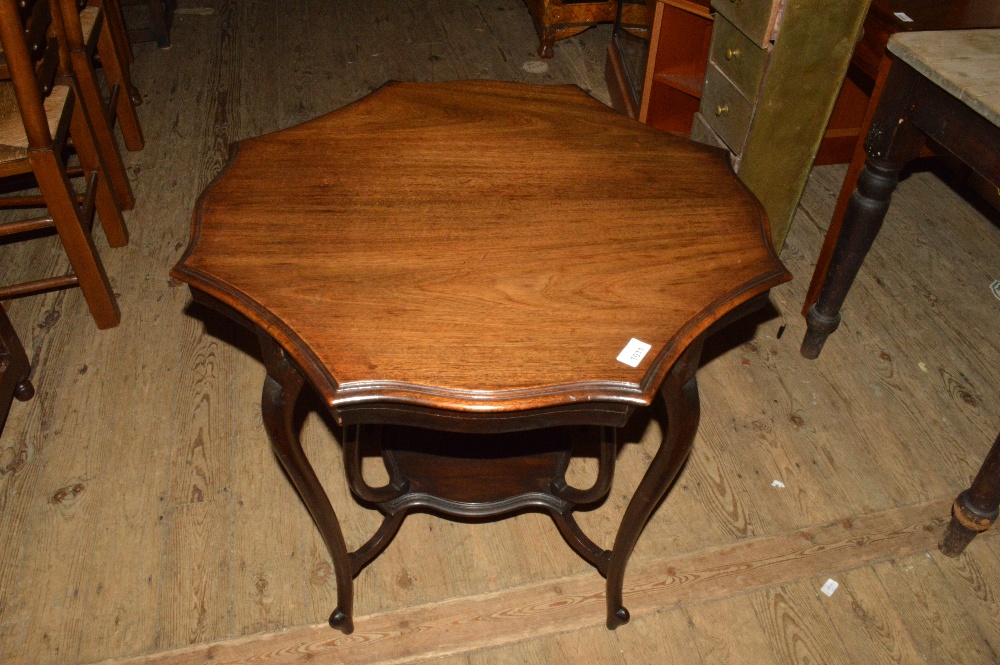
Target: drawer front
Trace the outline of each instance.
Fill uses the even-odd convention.
[[[755,43],[763,49],[771,40],[781,0],[712,0],[712,7]]]
[[[713,29],[710,53],[710,59],[737,87],[749,100],[756,96],[759,84],[764,72],[768,51],[760,48],[724,18],[718,16]]]
[[[738,155],[742,152],[749,128],[753,106],[725,76],[714,65],[710,65],[707,71],[701,106],[701,112],[708,122],[734,153]]]

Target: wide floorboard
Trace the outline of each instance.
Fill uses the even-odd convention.
[[[902,181],[884,229],[844,309],[844,323],[816,362],[804,361],[797,351],[805,326],[799,310],[844,171],[842,165],[814,169],[782,256],[796,280],[775,290],[768,312],[711,340],[699,377],[703,417],[691,458],[638,544],[625,582],[632,623],[612,633],[603,628],[602,578],[567,547],[548,518],[530,513],[490,524],[457,523],[412,514],[389,549],[356,579],[357,634],[348,638],[322,625],[335,603],[333,568],[308,515],[270,453],[258,406],[264,371],[252,336],[191,302],[187,289],[166,275],[187,244],[191,211],[198,193],[224,164],[230,142],[287,127],[354,101],[389,80],[500,79],[545,84],[574,83],[607,103],[603,55],[611,34],[606,25],[557,44],[556,57],[539,68],[533,27],[522,0],[184,0],[175,19],[171,50],[136,44],[134,76],[145,100],[139,111],[148,146],[124,157],[139,201],[127,216],[131,245],[112,251],[98,230],[97,242],[122,308],[123,325],[107,332],[95,329],[79,291],[58,292],[4,303],[33,360],[36,398],[15,404],[0,440],[0,661],[6,664],[299,662],[484,664],[491,663],[1000,663],[1000,539],[987,533],[956,561],[937,554],[936,544],[955,494],[967,485],[1000,428],[1000,304],[989,288],[1000,276],[1000,215],[926,171]],[[581,526],[605,546],[662,435],[663,408],[653,407],[626,426],[612,495],[596,510],[580,515]],[[337,430],[313,398],[304,400],[304,442],[337,506],[349,545],[363,543],[380,519],[352,501],[344,479]],[[0,247],[0,280],[66,271],[68,264],[52,238]],[[841,584],[830,598],[818,591],[829,578]],[[584,459],[571,472],[585,477],[594,466]]]

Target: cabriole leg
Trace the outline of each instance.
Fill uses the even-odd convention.
[[[353,602],[352,568],[339,522],[328,497],[305,454],[293,422],[294,407],[304,384],[304,379],[280,346],[265,333],[257,332],[267,371],[262,398],[263,421],[275,453],[309,511],[331,555],[337,583],[337,606],[329,618],[330,626],[350,635],[353,630],[352,610]]]
[[[668,374],[661,389],[667,412],[667,430],[656,454],[639,485],[625,512],[615,540],[607,573],[607,627],[612,630],[628,622],[631,616],[623,604],[623,584],[626,565],[641,532],[656,507],[668,490],[689,453],[697,428],[700,416],[700,406],[695,376],[704,339],[700,338],[690,345]]]

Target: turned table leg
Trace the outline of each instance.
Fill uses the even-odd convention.
[[[1000,506],[1000,436],[999,434],[970,487],[959,494],[954,503],[951,520],[939,545],[940,551],[945,555],[955,557],[961,553],[976,535],[986,530],[997,519]]]
[[[907,118],[919,75],[904,63],[894,62],[888,73],[884,89],[866,139],[867,160],[848,204],[841,230],[831,257],[829,270],[816,303],[809,309],[806,317],[808,328],[800,349],[802,355],[810,360],[818,357],[828,336],[839,326],[841,307],[884,220],[901,169],[906,162],[918,156],[925,137]]]
[[[623,587],[625,568],[640,534],[652,513],[671,485],[690,451],[700,418],[700,406],[696,379],[695,378],[704,339],[700,338],[691,344],[669,372],[661,388],[667,411],[666,432],[658,450],[626,509],[614,543],[606,577],[607,615],[607,627],[612,630],[628,622],[631,616],[623,604]]]
[[[338,520],[331,504],[302,448],[293,420],[294,407],[304,384],[304,379],[279,345],[264,332],[257,332],[267,372],[262,397],[263,420],[275,454],[290,478],[310,513],[331,555],[337,583],[337,605],[329,619],[330,626],[348,634],[352,632],[353,580],[352,568],[345,542]]]
[[[891,195],[897,184],[902,163],[893,163],[869,157],[858,179],[857,187],[852,195],[846,212],[844,226],[838,239],[831,260],[830,270],[816,303],[807,311],[807,331],[801,346],[801,354],[808,359],[817,359],[828,336],[834,332],[841,322],[840,309],[881,226],[889,206]]]

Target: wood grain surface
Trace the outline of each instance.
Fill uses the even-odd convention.
[[[773,653],[774,662],[847,662],[842,645],[817,593],[824,580],[816,574],[832,569],[831,561],[849,569],[925,551],[944,522],[939,516],[944,501],[915,507],[744,542],[738,545],[712,548],[667,560],[647,561],[633,567],[624,598],[636,620],[649,618],[639,635],[614,633],[616,639],[632,642],[633,662],[648,662],[649,654],[660,653],[648,637],[648,624],[661,625],[675,637],[663,650],[678,650],[693,639],[706,662],[735,662],[754,652]],[[577,575],[475,596],[385,612],[356,619],[356,630],[351,636],[333,635],[320,625],[260,638],[235,640],[157,656],[111,661],[118,665],[187,664],[210,658],[217,663],[282,660],[282,653],[289,648],[346,663],[401,663],[477,651],[601,625],[604,596],[601,583],[588,575]],[[740,633],[727,635],[726,613],[736,622],[740,616],[756,616],[761,631],[759,643],[747,642]],[[665,610],[680,606],[687,607],[688,619]],[[732,598],[734,588],[751,594],[739,601]],[[690,622],[692,634],[681,628]]]
[[[729,169],[720,152],[654,130],[616,114],[575,88],[466,81],[436,84],[391,83],[352,105],[298,126],[232,146],[229,164],[197,203],[189,251],[171,274],[228,304],[273,335],[290,352],[332,406],[382,399],[472,411],[520,410],[588,400],[650,402],[666,371],[695,336],[733,308],[790,278],[772,254],[764,212]],[[635,370],[615,359],[632,337],[653,346]]]
[[[320,625],[335,602],[329,558],[308,516],[269,451],[260,420],[261,363],[253,339],[192,303],[184,285],[166,276],[186,247],[194,201],[226,162],[228,143],[294,126],[359,99],[388,80],[426,81],[483,78],[546,84],[575,84],[604,102],[603,69],[610,29],[603,25],[561,42],[545,73],[521,69],[536,60],[537,37],[522,0],[369,0],[362,2],[201,0],[175,18],[172,50],[137,43],[133,77],[145,100],[139,110],[148,145],[124,158],[137,195],[137,208],[126,215],[131,235],[129,248],[110,252],[99,229],[95,236],[121,307],[123,324],[113,331],[95,331],[81,295],[71,290],[3,303],[32,361],[36,398],[12,406],[0,443],[0,661],[7,665],[60,665],[140,658],[183,663],[260,652],[268,663],[300,662],[336,634]],[[1000,244],[994,213],[959,194],[935,173],[917,172],[899,184],[885,227],[854,287],[841,330],[829,340],[821,363],[807,363],[797,353],[804,327],[798,312],[844,174],[842,166],[814,169],[780,258],[797,278],[771,292],[772,309],[710,341],[699,376],[704,413],[689,463],[643,533],[626,574],[626,589],[644,588],[645,572],[687,562],[700,574],[688,597],[669,584],[607,642],[600,599],[592,602],[591,624],[575,629],[579,607],[533,615],[531,631],[507,633],[505,620],[449,657],[397,640],[396,662],[489,663],[664,662],[657,656],[682,651],[684,663],[785,662],[778,633],[765,631],[751,594],[805,582],[814,593],[829,576],[842,584],[831,599],[817,594],[829,621],[807,616],[812,643],[825,644],[834,630],[845,645],[833,662],[945,662],[970,643],[967,662],[995,661],[993,585],[1000,543],[990,530],[956,562],[932,553],[955,493],[967,486],[999,430],[1000,310],[991,291]],[[582,576],[597,593],[599,578],[568,548],[545,515],[529,513],[491,524],[454,523],[415,513],[386,552],[357,578],[358,616],[390,625],[398,613],[528,589],[531,605],[561,580]],[[344,479],[338,429],[315,395],[302,403],[303,442],[335,504],[350,545],[372,533],[380,518],[353,501]],[[587,533],[610,533],[661,440],[663,413],[655,404],[622,429],[615,483],[605,504],[578,517]],[[869,563],[863,547],[813,548],[815,557],[780,559],[787,535],[868,515],[873,521],[852,531],[899,534],[871,542],[886,558]],[[0,280],[57,274],[68,267],[54,237],[0,247]],[[753,567],[739,581],[706,572],[715,554],[758,540]],[[878,521],[895,510],[923,510],[928,532]],[[581,487],[594,475],[594,460],[583,457],[572,471]],[[383,469],[368,467],[372,483]]]

